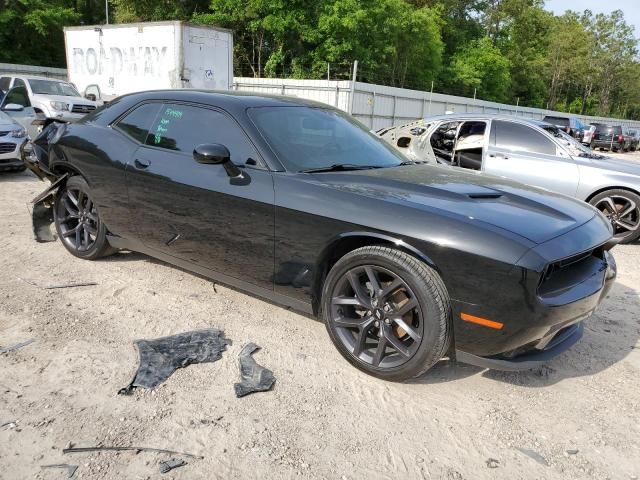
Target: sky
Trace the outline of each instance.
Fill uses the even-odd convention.
[[[588,9],[594,13],[610,13],[614,10],[622,10],[627,23],[635,27],[635,34],[636,38],[640,39],[640,2],[637,0],[612,0],[608,1],[602,0],[545,0],[546,9],[550,10],[557,14],[561,14],[568,10],[572,10],[580,12]]]

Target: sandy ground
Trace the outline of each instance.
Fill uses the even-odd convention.
[[[96,262],[78,260],[67,253],[59,243],[37,244],[32,240],[26,202],[46,186],[28,174],[0,174],[0,332],[0,347],[34,339],[34,343],[0,357],[0,479],[63,479],[67,472],[40,466],[65,463],[79,465],[75,479],[244,479],[248,478],[377,479],[637,479],[640,475],[640,297],[640,245],[620,246],[614,250],[619,266],[619,280],[595,316],[588,321],[582,342],[540,370],[524,373],[500,373],[444,362],[413,383],[395,384],[374,379],[352,368],[333,348],[321,323],[218,285],[139,254],[125,253]],[[207,327],[221,327],[234,342],[219,362],[182,368],[157,390],[136,390],[132,396],[116,396],[117,391],[129,382],[137,366],[136,339],[157,337]],[[248,340],[264,347],[255,358],[273,371],[278,379],[273,391],[235,399],[232,385],[238,378],[237,354]],[[172,456],[146,452],[62,454],[63,447],[68,446],[142,446],[177,450],[204,456],[203,460],[184,458],[189,464],[162,476],[157,465]],[[45,291],[27,282],[44,284],[91,280],[99,285]]]

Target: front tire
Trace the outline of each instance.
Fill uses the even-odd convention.
[[[64,247],[74,256],[88,260],[92,260],[115,253],[117,250],[110,246],[106,238],[106,228],[100,217],[96,207],[92,199],[87,182],[81,176],[72,176],[58,192],[54,207],[54,222],[57,233]]]
[[[618,189],[610,189],[595,196],[588,202],[602,212],[610,221],[614,229],[614,236],[623,244],[629,243],[634,241],[640,237],[640,196],[630,191]]]
[[[383,246],[370,246],[357,249],[345,255],[331,269],[324,284],[322,298],[322,315],[330,337],[337,349],[352,365],[369,374],[389,381],[403,381],[422,375],[445,355],[451,340],[450,299],[440,276],[431,267],[404,252]]]

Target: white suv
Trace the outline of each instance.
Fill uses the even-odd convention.
[[[76,121],[97,108],[99,103],[82,97],[73,84],[61,80],[44,77],[28,76],[1,76],[0,81],[0,90],[8,90],[15,87],[23,86],[27,91],[31,104],[37,112],[42,114],[49,118],[70,122]]]

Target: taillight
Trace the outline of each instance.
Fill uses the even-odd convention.
[[[617,138],[617,142],[622,143],[624,140],[623,135],[618,135]]]

